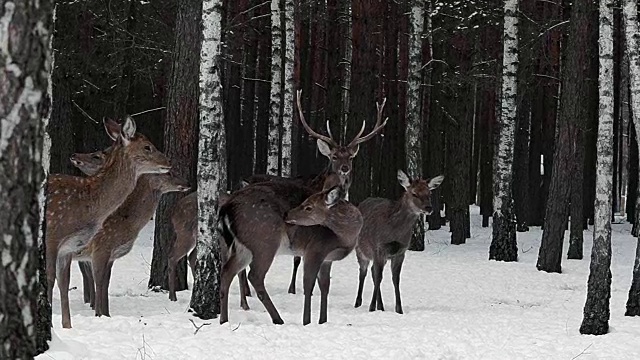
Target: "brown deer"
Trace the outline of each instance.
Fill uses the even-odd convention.
[[[399,288],[400,274],[406,251],[409,246],[415,224],[421,213],[431,214],[432,210],[431,199],[431,191],[435,189],[442,183],[444,176],[440,175],[429,180],[419,179],[410,180],[402,170],[398,170],[397,176],[400,184],[404,187],[405,191],[397,201],[381,198],[368,198],[361,202],[358,207],[363,217],[364,221],[356,249],[356,254],[359,265],[359,284],[355,307],[361,306],[364,281],[366,277],[368,264],[373,260],[372,273],[374,289],[369,311],[384,310],[380,289],[383,270],[387,260],[391,260],[392,279],[395,290],[395,312],[403,314]]]
[[[255,183],[269,181],[293,181],[308,186],[316,191],[320,191],[327,177],[332,174],[337,174],[343,183],[347,201],[350,186],[352,179],[352,163],[359,151],[359,145],[369,140],[382,130],[388,121],[388,117],[383,120],[383,113],[386,102],[386,98],[383,99],[382,103],[376,103],[377,111],[377,117],[376,122],[371,132],[362,137],[366,124],[364,120],[360,130],[350,143],[345,146],[337,142],[333,137],[330,131],[329,123],[327,121],[327,131],[329,136],[322,135],[314,131],[307,123],[304,116],[301,105],[301,96],[302,90],[297,90],[297,105],[301,123],[309,135],[317,139],[317,145],[319,152],[329,159],[329,164],[322,172],[315,177],[309,179],[299,178],[291,179],[270,175],[254,175],[245,179],[249,183]],[[288,292],[292,294],[296,293],[296,281],[298,268],[301,260],[300,256],[295,256],[293,262],[293,269],[292,276]]]
[[[198,205],[197,192],[193,192],[179,200],[176,204],[172,213],[171,219],[176,236],[175,240],[170,253],[168,261],[168,271],[169,297],[171,301],[177,301],[175,288],[176,272],[177,263],[188,254],[188,262],[192,272],[195,277],[195,268],[197,257],[196,243],[198,222],[197,217],[197,209]],[[246,298],[250,293],[246,272],[242,270],[239,274],[240,295],[241,299],[240,304],[242,309],[250,310]],[[222,259],[226,259],[228,255],[227,243],[223,241],[220,245]],[[227,202],[230,196],[225,193],[220,193],[218,198],[221,207]]]
[[[197,192],[193,192],[178,201],[174,208],[171,219],[176,235],[168,260],[168,273],[169,297],[171,301],[177,301],[175,289],[176,271],[177,263],[190,252],[188,262],[193,275],[195,272],[195,266],[197,253],[195,248],[197,236]],[[111,148],[105,150],[84,154],[73,154],[70,161],[86,175],[91,175],[97,172],[104,164],[104,160]],[[84,301],[94,307],[94,281],[92,272],[90,255],[88,253],[89,261],[79,261],[80,268],[83,277]],[[251,296],[245,270],[239,273],[241,296],[241,307],[245,310],[250,310],[246,297]],[[229,197],[227,193],[219,193],[219,203],[224,204]],[[226,243],[222,242],[221,249],[224,259],[227,252]],[[108,303],[106,311],[102,313],[108,315]],[[103,295],[103,301],[107,297]]]
[[[129,253],[142,228],[147,224],[154,213],[162,195],[169,192],[188,191],[190,187],[187,181],[171,174],[147,174],[140,178],[134,190],[120,207],[105,220],[101,229],[94,237],[88,246],[78,253],[74,255],[74,259],[81,261],[90,261],[93,272],[93,278],[95,282],[95,316],[109,316],[108,289],[113,262]]]
[[[122,127],[109,120],[105,121],[105,129],[116,141],[104,167],[96,174],[87,178],[57,174],[53,174],[48,179],[46,193],[47,198],[46,211],[46,242],[47,246],[46,263],[48,283],[48,300],[52,302],[53,285],[58,271],[58,287],[60,291],[62,312],[62,324],[64,328],[71,328],[68,296],[69,278],[61,275],[68,271],[73,254],[83,249],[97,233],[108,216],[116,210],[133,190],[140,176],[147,173],[168,173],[170,168],[169,160],[143,135],[136,133],[136,125],[131,117],[127,117]]]
[[[228,258],[222,269],[221,282],[221,303],[220,324],[228,322],[228,290],[233,276],[250,264],[250,271],[248,277],[261,301],[270,315],[274,325],[284,323],[266,291],[264,280],[276,254],[281,253],[295,254],[304,258],[304,301],[303,324],[310,324],[311,296],[317,277],[321,293],[321,306],[319,323],[327,322],[327,300],[330,281],[331,262],[345,258],[354,248],[362,225],[362,217],[357,207],[342,199],[343,189],[333,181],[334,177],[330,177],[325,190],[314,194],[310,188],[302,188],[298,185],[279,182],[255,184],[239,190],[221,207],[219,219],[222,223],[223,235],[230,249]],[[300,195],[305,193],[310,194],[299,206],[292,209],[290,204],[295,201],[293,193]]]

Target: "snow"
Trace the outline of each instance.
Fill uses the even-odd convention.
[[[425,252],[408,252],[401,278],[404,315],[393,313],[394,301],[389,265],[385,268],[382,290],[386,311],[370,313],[368,307],[372,289],[370,277],[366,280],[363,307],[353,308],[357,288],[358,266],[354,254],[334,264],[329,305],[329,323],[318,325],[319,291],[316,287],[312,311],[313,323],[302,327],[303,296],[287,294],[292,258],[278,255],[265,282],[273,301],[285,321],[283,326],[273,325],[263,306],[255,296],[248,299],[251,311],[240,310],[237,281],[232,285],[230,297],[230,323],[220,326],[217,319],[205,321],[192,317],[187,311],[191,291],[178,292],[178,302],[169,302],[167,293],[157,293],[147,290],[153,239],[153,220],[142,232],[131,253],[115,262],[110,290],[111,318],[95,318],[90,308],[82,302],[81,277],[76,264],[72,266],[70,302],[74,328],[62,330],[58,292],[54,292],[53,338],[50,349],[36,359],[243,359],[292,359],[301,357],[323,359],[419,358],[438,359],[640,359],[640,319],[623,316],[631,279],[636,241],[630,234],[630,224],[613,224],[612,248],[613,252],[610,333],[602,336],[579,335],[585,298],[593,229],[585,233],[585,260],[563,260],[563,274],[553,274],[537,271],[535,267],[542,232],[537,227],[526,233],[518,233],[519,263],[487,261],[492,227],[482,228],[477,206],[472,206],[472,238],[464,245],[450,246],[448,227],[429,232]],[[191,319],[199,326],[208,323],[196,333]],[[298,276],[298,289],[302,289],[302,276]]]

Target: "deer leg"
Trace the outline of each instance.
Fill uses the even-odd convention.
[[[169,290],[169,301],[177,301],[176,290],[175,292],[176,284],[176,269],[177,263],[179,260],[178,258],[177,260],[173,254],[168,260],[168,271],[167,271]],[[195,274],[194,267],[192,267],[192,273],[195,279]]]
[[[57,263],[57,249],[51,244],[47,244],[46,249],[46,262],[47,288],[47,294],[49,303],[52,304],[53,288],[55,284],[56,277]]]
[[[252,297],[250,287],[247,278],[247,274],[246,269],[243,269],[238,275],[239,281],[246,297]]]
[[[96,287],[95,306],[95,316],[99,317],[106,314],[103,313],[104,305],[103,306],[104,298],[104,290],[106,277],[105,274],[108,270],[107,270],[110,254],[104,254],[104,255],[94,252],[92,258],[92,263],[93,275]]]
[[[401,270],[405,255],[403,253],[393,257],[391,260],[392,279],[393,281],[395,292],[395,311],[399,314],[403,314],[401,299],[400,294],[400,276]]]
[[[374,260],[371,271],[372,271],[372,276],[374,284],[374,289],[371,302],[369,307],[369,311],[376,311],[376,304],[378,310],[384,310],[381,297],[380,290],[380,285],[382,280],[382,276],[384,264],[385,263],[378,260]]]
[[[221,274],[220,295],[221,302],[220,315],[220,324],[228,323],[228,299],[229,289],[234,277],[242,270],[243,271],[251,261],[252,256],[250,251],[240,243],[236,242],[235,245],[235,251],[231,252],[228,257],[222,268]]]
[[[59,257],[58,259],[56,268],[57,272],[58,287],[60,292],[61,301],[62,323],[63,328],[71,328],[70,312],[69,305],[69,295],[70,271],[70,267],[72,258],[72,254],[66,254]]]
[[[98,294],[101,298],[101,305],[101,315],[110,317],[109,304],[108,292],[108,288],[110,283],[111,270],[114,262],[108,262],[105,267],[103,274],[102,287],[102,293]]]
[[[83,278],[83,289],[84,303],[89,303],[93,310],[95,303],[95,286],[92,271],[91,262],[85,261],[79,261],[78,264],[80,270]]]
[[[268,253],[263,252],[259,254],[259,259],[257,256],[251,263],[251,267],[248,275],[248,279],[254,287],[258,298],[263,304],[270,315],[273,323],[276,324],[284,324],[284,323],[267,292],[264,283],[264,279],[273,261],[275,255],[275,251]]]
[[[288,293],[293,294],[297,293],[296,292],[296,281],[298,268],[300,264],[301,260],[301,256],[294,256],[293,263],[293,269],[292,276],[290,284],[288,291]]]
[[[247,298],[247,293],[250,293],[249,286],[246,273],[246,269],[242,269],[238,274],[238,279],[240,291],[240,305],[242,309],[246,311],[250,309],[246,298]]]
[[[195,279],[195,271],[197,260],[197,252],[195,248],[191,251],[191,252],[188,257],[188,263],[192,273],[192,274]]]
[[[328,300],[328,296],[330,285],[330,278],[331,268],[332,262],[324,262],[321,266],[318,276],[318,283],[321,293],[321,307],[319,320],[319,324],[327,323]]]
[[[359,282],[357,295],[354,307],[360,307],[362,303],[362,296],[363,290],[368,268],[370,261],[356,253],[359,266]]]
[[[315,254],[312,256],[305,257],[304,266],[303,282],[304,292],[304,302],[303,321],[303,325],[306,325],[310,323],[311,303],[311,299],[316,280],[323,262],[324,257],[318,256],[318,254]]]

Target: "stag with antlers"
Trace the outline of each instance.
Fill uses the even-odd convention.
[[[309,187],[315,191],[320,191],[328,176],[335,174],[339,176],[347,199],[349,190],[352,180],[352,167],[353,160],[358,153],[360,144],[365,142],[371,139],[383,129],[388,121],[388,117],[383,119],[383,113],[386,102],[386,98],[380,103],[376,103],[377,111],[377,115],[376,122],[371,131],[367,134],[363,136],[367,122],[364,120],[359,131],[353,139],[347,145],[343,145],[334,139],[330,131],[329,123],[327,120],[327,128],[328,136],[318,133],[311,128],[305,119],[301,104],[301,98],[302,90],[297,90],[297,104],[299,116],[302,125],[310,136],[317,139],[317,146],[320,153],[328,158],[329,162],[326,168],[317,176],[306,181],[298,178],[293,179],[270,175],[254,175],[244,180],[249,183],[259,183],[267,181],[279,181],[301,183]],[[293,269],[292,276],[288,292],[292,294],[296,294],[296,283],[297,273],[301,260],[300,256],[295,256],[293,262]]]

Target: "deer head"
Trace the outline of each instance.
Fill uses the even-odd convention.
[[[168,159],[143,135],[136,132],[136,124],[130,116],[127,116],[122,126],[110,119],[105,119],[104,124],[106,132],[114,141],[113,149],[124,147],[124,156],[130,156],[136,165],[136,171],[139,175],[146,173],[168,173],[171,167]]]
[[[71,155],[70,160],[74,166],[78,168],[81,172],[89,176],[96,174],[104,166],[107,157],[111,150],[111,147],[106,149],[90,153],[75,153]]]
[[[416,213],[426,213],[427,215],[432,214],[431,191],[437,188],[442,182],[445,176],[441,175],[427,180],[418,178],[418,179],[411,180],[402,170],[398,170],[397,175],[398,180],[405,190],[403,197],[405,204]]]
[[[343,196],[343,191],[340,186],[335,186],[331,188],[315,194],[306,199],[302,204],[295,208],[290,210],[287,215],[286,222],[293,225],[310,226],[324,224],[327,220],[330,209],[340,201]]]
[[[360,144],[374,137],[387,123],[388,117],[382,121],[383,110],[386,103],[386,97],[381,104],[377,102],[377,120],[371,132],[363,136],[366,123],[364,119],[361,129],[351,142],[345,146],[340,144],[333,138],[329,128],[329,124],[327,121],[327,129],[329,136],[322,135],[316,132],[309,126],[304,117],[301,105],[301,96],[302,90],[297,90],[297,104],[300,120],[303,126],[309,135],[317,139],[317,146],[319,151],[330,160],[330,167],[332,171],[343,177],[349,177],[352,169],[352,161],[358,153]]]
[[[156,190],[163,194],[170,192],[185,192],[190,190],[190,186],[188,181],[171,173],[166,174],[152,175],[149,179],[149,183],[152,189]]]

